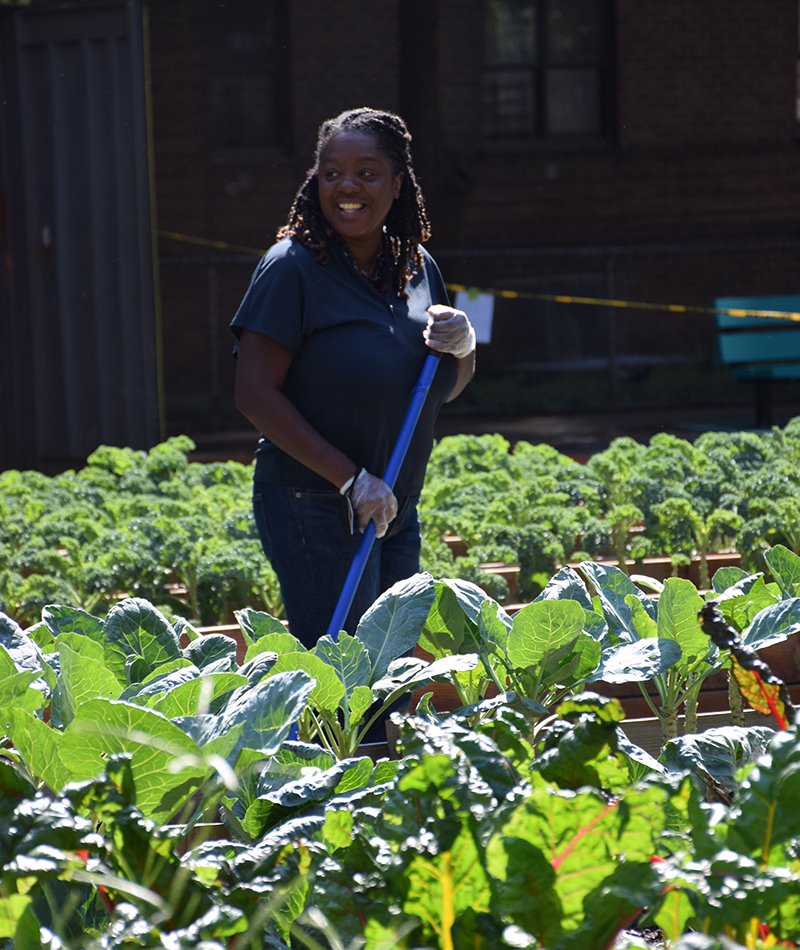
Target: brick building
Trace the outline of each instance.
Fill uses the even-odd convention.
[[[418,171],[435,231],[429,246],[448,281],[475,287],[708,306],[719,296],[800,293],[800,178],[797,106],[798,0],[672,0],[336,0],[81,0],[0,5],[4,112],[0,116],[0,172],[6,210],[0,232],[8,263],[0,297],[23,330],[32,264],[26,273],[25,209],[13,191],[21,160],[15,147],[15,122],[25,126],[25,80],[21,49],[35,54],[40,38],[22,42],[37,14],[124,8],[134,41],[141,21],[142,97],[148,120],[154,232],[158,231],[153,347],[161,380],[161,431],[177,432],[241,426],[233,405],[230,321],[257,259],[247,250],[268,247],[309,164],[319,122],[346,108],[364,104],[401,112],[412,131]],[[496,304],[492,343],[479,347],[479,374],[462,399],[474,407],[569,408],[606,402],[749,400],[747,385],[714,368],[714,316],[501,299]],[[21,353],[30,340],[8,328],[0,333],[2,346]],[[226,244],[213,248],[168,236],[177,234]],[[81,451],[62,445],[48,456],[68,458]],[[22,119],[7,107],[19,87]]]
[[[256,47],[254,11],[264,0],[226,0],[227,17],[199,16],[196,2],[172,0],[151,9],[151,38],[159,225],[163,229],[258,248],[268,246],[308,165],[318,123],[345,108],[363,104],[400,111],[408,122],[435,232],[430,245],[448,281],[481,287],[711,306],[717,296],[791,293],[800,290],[798,259],[800,177],[797,116],[798,9],[795,0],[755,0],[658,3],[653,0],[405,0],[272,3],[272,59],[279,65],[268,79],[274,103],[262,147],[246,142],[247,121],[223,127],[208,106],[225,54],[236,58],[236,49]],[[480,380],[512,371],[521,382],[525,405],[576,405],[583,401],[669,399],[707,399],[750,398],[747,387],[713,371],[714,317],[502,300],[496,306],[492,344],[480,347],[475,405],[493,396]],[[245,287],[253,261],[161,239],[166,378],[174,385],[171,418],[188,420],[199,400],[225,420],[231,385],[227,322]],[[246,116],[246,90],[228,90]]]

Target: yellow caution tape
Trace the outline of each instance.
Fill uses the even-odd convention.
[[[687,313],[720,314],[735,317],[754,317],[800,321],[800,312],[717,308],[694,305],[664,304],[590,297],[544,294],[520,291],[481,289],[459,284],[447,283],[446,289],[457,292],[466,292],[472,295],[483,294],[512,299],[525,299],[566,304],[581,304],[610,307],[665,311],[679,313]]]
[[[718,314],[742,318],[751,317],[788,320],[800,322],[800,312],[717,308],[694,305],[662,304],[590,297],[547,294],[541,294],[523,291],[485,289],[447,282],[447,289],[456,292],[465,292],[473,296],[480,294],[495,296],[507,299],[524,299],[565,304],[574,304],[683,313],[699,313],[713,315]],[[170,239],[225,250],[229,250],[261,257],[266,250],[195,237],[174,232],[159,230],[159,236]]]

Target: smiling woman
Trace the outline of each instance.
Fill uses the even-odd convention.
[[[326,122],[320,127],[314,163],[273,246],[259,264],[231,327],[238,337],[237,406],[263,434],[256,455],[254,507],[262,545],[279,578],[290,629],[308,648],[325,632],[359,542],[358,531],[375,521],[377,539],[344,627],[352,634],[364,610],[389,586],[418,572],[420,543],[417,503],[433,441],[433,423],[442,404],[458,395],[473,375],[475,335],[465,314],[450,307],[438,267],[421,245],[431,235],[422,196],[416,181],[409,147],[411,137],[402,119],[390,113],[358,108]],[[393,493],[382,477],[420,370],[431,348],[443,356]]]

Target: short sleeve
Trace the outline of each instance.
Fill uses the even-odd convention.
[[[254,273],[249,287],[231,323],[231,328],[238,338],[244,328],[270,337],[283,345],[295,357],[302,346],[305,293],[302,267],[293,254],[295,248],[290,241],[282,241],[272,247],[260,261]]]

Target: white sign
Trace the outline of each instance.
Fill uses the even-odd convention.
[[[490,343],[492,326],[494,303],[494,296],[486,294],[480,294],[472,300],[467,292],[458,291],[455,298],[455,308],[466,313],[475,330],[477,343]]]

